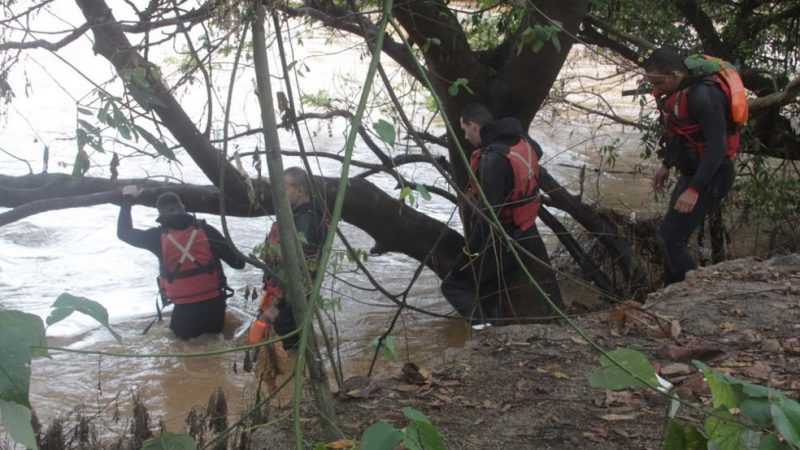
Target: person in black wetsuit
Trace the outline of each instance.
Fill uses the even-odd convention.
[[[529,252],[534,253],[534,241],[538,234],[535,223],[540,205],[538,187],[540,146],[522,130],[518,119],[506,118],[494,121],[491,112],[483,104],[473,104],[462,110],[460,123],[466,138],[475,148],[471,156],[471,169],[476,176],[481,189],[498,217],[506,232]],[[453,267],[443,280],[441,287],[442,293],[464,319],[477,329],[501,317],[500,301],[506,278],[518,269],[517,263],[497,232],[493,231],[490,225],[475,214],[466,247],[458,255]],[[469,194],[477,199],[477,186],[470,184]],[[551,298],[557,304],[562,304],[561,298]],[[481,209],[486,212],[485,206],[481,205]]]
[[[307,261],[312,278],[316,271],[315,262],[322,248],[328,230],[327,223],[320,205],[315,202],[312,196],[311,180],[306,171],[299,167],[290,167],[284,171],[284,180],[293,215],[293,219],[296,231],[301,237],[302,248]],[[268,233],[264,258],[272,270],[264,275],[264,289],[270,299],[266,303],[262,302],[259,320],[274,324],[274,329],[281,337],[297,329],[296,319],[286,298],[283,282],[278,275],[281,267],[278,227],[276,220]],[[283,337],[283,346],[288,349],[295,348],[299,339],[299,335]]]
[[[157,199],[156,204],[159,214],[157,221],[161,226],[142,230],[133,228],[131,212],[133,200],[141,191],[134,186],[125,186],[123,190],[123,197],[117,227],[117,237],[132,246],[151,251],[158,259],[160,267],[158,282],[162,297],[175,304],[169,327],[179,339],[189,339],[205,333],[221,333],[224,326],[226,300],[232,292],[228,287],[220,261],[224,261],[233,268],[242,269],[246,264],[234,254],[218,230],[187,213],[183,204],[177,194],[170,192],[163,193]]]
[[[662,121],[666,128],[661,152],[662,162],[652,181],[655,191],[664,193],[664,183],[673,167],[679,173],[666,214],[658,231],[659,244],[665,256],[664,269],[664,284],[670,284],[684,280],[686,272],[697,267],[687,247],[688,240],[709,213],[731,189],[734,179],[734,161],[739,143],[738,127],[732,121],[730,100],[718,82],[711,77],[693,77],[676,51],[663,47],[653,52],[643,66],[648,80],[653,86]]]

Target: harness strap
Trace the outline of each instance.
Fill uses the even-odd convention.
[[[196,263],[196,259],[189,251],[193,244],[197,234],[197,228],[194,228],[191,233],[186,245],[184,246],[175,239],[173,235],[168,233],[167,238],[182,254],[178,264],[183,264],[186,259]]]
[[[200,274],[213,272],[214,269],[220,265],[216,262],[212,262],[211,264],[205,265],[198,264],[196,268],[183,271],[168,272],[166,271],[162,274],[170,281],[177,279],[191,277]]]
[[[502,205],[501,204],[501,208],[515,208],[520,207],[526,204],[534,201],[540,197],[539,192],[538,186],[532,195],[518,199],[519,200],[511,201],[507,202]]]
[[[535,172],[529,160],[514,152],[509,152],[507,155],[512,156],[520,161],[525,166],[527,171],[527,175],[530,177],[534,177],[535,179]]]

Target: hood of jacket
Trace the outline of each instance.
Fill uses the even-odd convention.
[[[491,122],[481,127],[480,133],[481,139],[481,147],[486,148],[492,144],[497,143],[504,144],[510,146],[516,144],[524,134],[520,123],[516,118],[508,117]]]
[[[182,229],[186,228],[191,225],[195,222],[195,217],[187,213],[177,213],[173,214],[168,214],[159,216],[155,221],[167,228],[174,229]]]

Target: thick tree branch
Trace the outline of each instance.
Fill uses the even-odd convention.
[[[92,28],[95,39],[94,50],[110,61],[124,80],[128,79],[127,87],[131,90],[140,105],[147,110],[154,111],[207,177],[217,186],[220,178],[220,167],[225,171],[226,187],[226,195],[229,205],[239,202],[247,203],[247,188],[238,173],[222,156],[221,152],[212,146],[207,137],[202,135],[157,74],[153,66],[134,50],[106,3],[102,0],[75,0]],[[135,81],[143,75],[147,78],[147,84]],[[130,77],[133,72],[138,77]]]
[[[681,12],[688,22],[696,32],[706,51],[714,55],[730,61],[735,61],[735,56],[731,51],[729,47],[723,43],[712,20],[695,0],[672,0],[673,5]]]
[[[76,180],[68,174],[37,174],[17,177],[0,175],[0,207],[15,208],[0,215],[0,226],[31,215],[49,210],[119,202],[121,186],[135,184],[145,191],[135,199],[138,204],[154,207],[157,196],[166,191],[177,192],[189,211],[219,215],[219,191],[216,187],[186,184],[164,183],[148,180],[126,179],[115,183],[103,178],[86,177]],[[441,277],[448,272],[464,241],[461,235],[442,223],[393,198],[368,181],[358,178],[350,178],[347,197],[354,200],[345,202],[342,212],[343,220],[367,232],[375,240],[374,253],[400,252],[421,261]],[[251,180],[261,197],[262,207],[256,207],[242,202],[226,205],[226,214],[241,217],[256,217],[274,213],[269,183],[257,180]],[[338,178],[314,177],[318,190],[332,209],[338,186]],[[433,257],[428,259],[428,253],[435,247]]]
[[[783,106],[795,101],[800,94],[800,77],[797,77],[788,84],[782,92],[778,92],[762,97],[755,98],[748,101],[751,113],[757,114],[766,109],[777,106]]]
[[[635,62],[642,54],[644,49],[654,49],[656,45],[638,36],[618,30],[609,23],[597,17],[590,15],[585,16],[583,26],[581,30],[581,38],[587,43],[607,48],[613,51],[628,60]],[[628,44],[638,47],[638,50],[630,48]],[[612,36],[617,38],[618,40],[613,39]]]

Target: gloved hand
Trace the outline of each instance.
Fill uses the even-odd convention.
[[[135,198],[143,191],[136,186],[137,185],[127,185],[122,188],[122,195],[130,197]]]

